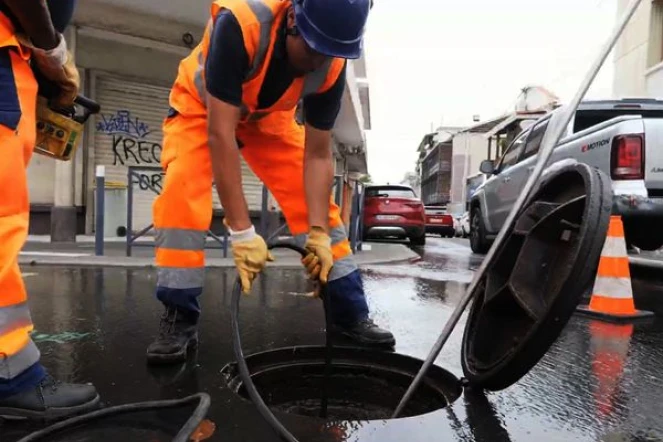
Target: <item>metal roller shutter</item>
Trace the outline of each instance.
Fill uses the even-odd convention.
[[[242,181],[244,194],[249,210],[254,210],[258,211],[261,210],[262,204],[262,190],[263,184],[253,172],[243,158],[241,159],[242,165]],[[218,200],[218,196],[215,191],[215,208],[220,207]]]
[[[96,116],[94,141],[95,145],[95,165],[104,165],[106,170],[106,181],[127,185],[128,166],[139,166],[146,169],[138,171],[140,178],[134,178],[133,191],[133,230],[138,231],[152,223],[152,203],[157,195],[148,188],[148,183],[160,191],[164,175],[160,166],[162,135],[161,127],[169,106],[168,101],[170,89],[166,87],[156,86],[105,74],[96,76],[95,97],[102,107],[102,112]],[[261,201],[261,183],[242,160],[244,190],[250,209],[259,210]],[[213,190],[213,208],[221,208],[216,190]]]
[[[242,172],[242,183],[245,197],[249,210],[254,210],[258,211],[261,210],[262,204],[262,188],[263,184],[250,168],[241,156],[240,157]],[[213,192],[213,209],[222,209],[215,186]]]

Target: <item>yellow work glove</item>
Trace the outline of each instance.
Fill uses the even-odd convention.
[[[333,266],[333,256],[331,246],[331,239],[322,227],[312,227],[310,231],[304,248],[310,253],[302,259],[302,263],[306,269],[308,277],[319,282],[325,285],[328,281],[329,274]],[[319,294],[319,287],[315,294]]]
[[[231,247],[236,268],[240,278],[243,294],[250,294],[252,282],[255,278],[264,268],[268,261],[275,261],[272,255],[269,251],[263,238],[255,232],[255,228],[253,226],[246,230],[237,232],[228,228],[231,241]]]
[[[26,36],[18,35],[17,37],[21,44],[31,49],[33,62],[44,77],[53,82],[59,87],[60,91],[58,97],[53,100],[55,105],[65,107],[73,105],[74,101],[78,94],[80,86],[80,78],[79,73],[75,65],[73,55],[68,51],[66,41],[62,34],[58,34],[59,44],[54,48],[50,50],[45,50],[34,46]]]

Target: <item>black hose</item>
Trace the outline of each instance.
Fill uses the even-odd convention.
[[[211,403],[209,395],[205,393],[199,393],[194,395],[179,399],[126,404],[99,410],[62,421],[41,430],[34,432],[17,442],[34,442],[61,431],[98,419],[127,413],[177,407],[191,403],[197,400],[198,404],[195,411],[171,442],[188,442],[191,436],[198,427],[208,412]],[[263,417],[281,437],[290,442],[299,442],[276,418],[262,399],[251,378],[244,356],[241,343],[239,323],[239,304],[242,293],[239,277],[234,285],[231,303],[231,320],[233,335],[233,347],[242,380],[251,398]],[[326,287],[322,284],[320,295],[325,310],[326,330],[326,344],[325,365],[321,404],[321,416],[326,418],[327,410],[328,381],[332,370],[332,354],[333,348],[329,328],[331,324],[331,312]],[[270,249],[277,248],[285,248],[293,250],[303,256],[309,253],[306,250],[291,243],[276,243],[269,246]]]
[[[139,403],[121,405],[98,410],[87,414],[71,418],[57,423],[41,430],[34,432],[18,441],[19,442],[33,442],[67,429],[95,420],[112,416],[128,413],[149,411],[167,408],[173,408],[198,402],[198,404],[194,412],[171,442],[189,442],[192,435],[205,417],[209,409],[211,401],[209,395],[205,393],[199,393],[180,399],[156,401],[150,401]]]
[[[330,303],[329,296],[325,284],[321,284],[320,289],[320,297],[322,300],[325,313],[325,343],[326,347],[324,376],[322,386],[321,403],[320,418],[327,418],[328,414],[328,388],[332,372],[332,359],[333,347],[330,330],[332,323]]]
[[[262,416],[277,433],[285,440],[289,442],[299,442],[283,425],[273,414],[260,395],[253,382],[243,353],[240,334],[239,317],[239,306],[242,293],[240,281],[238,277],[233,288],[231,303],[231,322],[233,338],[232,340],[234,352],[242,382],[255,405]],[[324,284],[321,288],[321,296],[325,310],[326,328],[326,341],[325,370],[321,405],[321,414],[327,415],[327,404],[328,380],[332,370],[331,359],[333,347],[331,341],[329,328],[331,324],[331,312],[329,306],[329,299]],[[269,249],[280,248],[285,248],[295,251],[303,257],[307,255],[308,251],[294,244],[285,242],[269,244]]]

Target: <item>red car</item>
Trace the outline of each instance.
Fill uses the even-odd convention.
[[[426,220],[426,233],[437,234],[442,236],[451,238],[455,237],[454,217],[448,213],[445,206],[425,206]]]
[[[413,245],[424,245],[426,240],[426,220],[424,206],[411,187],[400,185],[370,185],[365,187],[363,222],[363,232],[364,240],[371,238],[386,238],[391,237],[408,238]]]

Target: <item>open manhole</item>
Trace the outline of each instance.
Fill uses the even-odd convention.
[[[333,354],[333,372],[328,382],[328,418],[338,420],[365,420],[386,419],[390,417],[421,365],[421,361],[404,355],[367,349],[346,347],[335,347]],[[253,381],[266,404],[274,410],[292,414],[314,417],[319,416],[323,383],[325,347],[305,346],[299,347],[278,349],[248,356],[246,360]],[[449,372],[437,366],[433,366],[401,416],[406,417],[426,414],[445,407],[456,400],[462,392],[459,380]],[[250,400],[240,378],[236,363],[231,363],[222,370],[230,389],[245,399]]]
[[[515,225],[477,286],[463,335],[461,362],[465,376],[472,387],[494,390],[508,387],[528,373],[547,352],[561,333],[585,292],[591,288],[607,233],[612,197],[609,176],[582,163],[565,163],[550,169],[519,214]],[[334,347],[331,378],[328,385],[328,419],[359,421],[390,418],[421,366],[421,360],[398,354],[360,348]],[[272,410],[317,418],[321,409],[325,362],[325,348],[316,346],[278,349],[248,356],[246,360],[251,378],[264,401]],[[426,414],[448,406],[461,396],[462,390],[459,380],[441,367],[433,365],[399,417],[411,417]],[[231,363],[222,370],[231,390],[248,400],[249,396],[241,381],[236,363]]]

